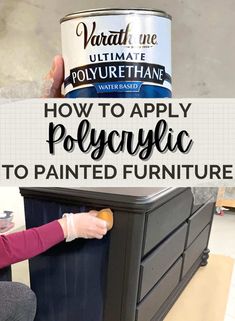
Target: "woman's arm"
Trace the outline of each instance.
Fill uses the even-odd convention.
[[[94,238],[101,239],[107,232],[107,222],[97,217],[98,211],[90,211],[90,212],[75,214],[71,214],[72,224],[72,229],[66,217],[38,227],[15,233],[0,236],[0,269],[23,260],[31,258],[43,252],[64,240],[72,240],[79,237],[88,238]]]
[[[31,258],[45,251],[55,245],[64,240],[66,236],[66,227],[63,220],[56,221],[43,225],[39,227],[7,235],[0,235],[0,268],[2,268],[23,260]],[[62,224],[64,224],[64,231],[62,225]]]

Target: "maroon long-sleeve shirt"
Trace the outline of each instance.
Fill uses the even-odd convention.
[[[2,268],[23,260],[31,258],[45,251],[55,245],[64,240],[64,234],[62,229],[58,221],[53,221],[53,222],[43,225],[39,227],[30,229],[25,231],[18,232],[7,235],[0,235],[0,268]]]

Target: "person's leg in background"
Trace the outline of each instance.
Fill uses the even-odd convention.
[[[0,321],[33,321],[35,316],[36,310],[36,297],[34,293],[30,288],[23,284],[14,282],[0,282]]]

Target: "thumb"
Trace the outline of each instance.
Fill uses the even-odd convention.
[[[92,210],[88,212],[88,214],[94,217],[97,217],[98,211]]]
[[[58,55],[54,57],[53,62],[51,68],[46,77],[46,79],[47,83],[49,80],[51,83],[51,87],[49,91],[48,91],[44,94],[45,98],[58,98],[62,97],[61,92],[61,87],[63,83],[64,75],[64,62],[62,56]]]

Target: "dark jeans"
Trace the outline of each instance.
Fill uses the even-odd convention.
[[[14,282],[0,282],[0,321],[33,321],[35,316],[36,310],[36,297],[34,293],[30,288],[23,284]]]

